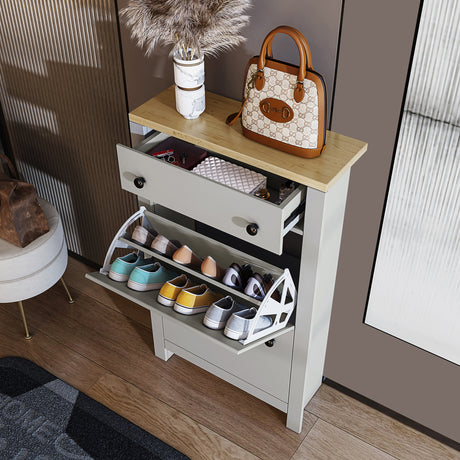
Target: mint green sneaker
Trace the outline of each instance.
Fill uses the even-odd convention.
[[[177,273],[162,266],[158,261],[147,265],[136,267],[131,273],[127,285],[130,288],[137,291],[147,291],[156,289],[160,289],[165,282],[176,277]]]
[[[153,259],[151,258],[144,259],[141,253],[138,254],[134,252],[125,256],[119,257],[111,264],[110,270],[108,276],[113,280],[121,282],[124,282],[128,280],[132,270],[138,266],[149,264],[153,263]]]

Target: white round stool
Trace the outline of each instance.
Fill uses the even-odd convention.
[[[62,277],[67,265],[68,255],[60,216],[52,205],[44,200],[39,199],[40,204],[46,216],[50,229],[47,233],[38,238],[24,248],[18,247],[0,238],[0,303],[7,303],[18,302],[25,329],[25,339],[31,339],[29,332],[23,308],[22,301],[33,297],[46,291],[60,279],[65,289],[69,302],[74,303],[70,293]]]

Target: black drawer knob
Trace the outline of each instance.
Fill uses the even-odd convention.
[[[249,235],[253,236],[257,235],[259,227],[258,226],[256,223],[252,223],[248,225],[247,224],[246,230]]]
[[[136,177],[134,180],[134,184],[137,188],[142,189],[145,183],[145,178],[141,177]]]

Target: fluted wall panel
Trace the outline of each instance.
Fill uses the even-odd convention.
[[[129,144],[129,133],[115,0],[1,0],[0,5],[0,101],[15,159],[24,178],[34,184],[39,194],[56,206],[62,217],[69,250],[102,264],[106,249],[118,227],[135,209],[135,199],[120,189],[115,146],[117,142]]]
[[[460,365],[460,115],[460,3],[456,0],[425,0],[423,7],[405,104],[379,244],[365,322],[410,343]]]

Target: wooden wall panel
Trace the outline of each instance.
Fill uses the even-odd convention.
[[[115,145],[118,141],[129,145],[129,133],[115,0],[3,0],[0,4],[0,102],[13,155],[24,178],[35,185],[39,194],[56,206],[62,217],[68,246],[71,251],[97,263],[102,263],[107,248],[116,230],[135,208],[135,199],[120,189]]]

